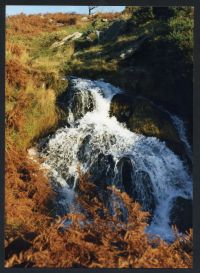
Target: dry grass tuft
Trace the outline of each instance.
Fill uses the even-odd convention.
[[[16,59],[11,59],[6,62],[6,77],[7,83],[11,85],[15,88],[19,89],[21,88],[25,88],[25,87],[27,83],[30,78],[27,68]]]

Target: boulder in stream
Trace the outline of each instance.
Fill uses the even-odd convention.
[[[169,115],[154,104],[154,103],[147,99],[142,97],[134,97],[127,94],[118,94],[113,97],[111,104],[110,111],[110,116],[115,116],[119,122],[125,123],[129,129],[133,132],[147,136],[151,136],[156,137],[162,141],[165,141],[169,148],[173,150],[175,153],[183,158],[186,158],[185,151],[183,144],[180,139],[177,130],[172,121]]]
[[[192,200],[183,198],[184,197],[176,197],[178,198],[174,198],[172,202],[172,208],[171,210],[169,220],[170,218],[170,225],[176,225],[176,226],[180,232],[184,232],[191,228],[192,228]]]
[[[127,157],[122,157],[118,163],[118,168],[121,175],[120,179],[122,186],[122,187],[129,196],[133,198],[133,200],[139,202],[143,209],[145,210],[153,213],[154,210],[156,205],[155,199],[153,191],[153,186],[150,178],[147,172],[140,170],[135,169],[135,168],[132,164],[131,160]]]
[[[59,106],[63,111],[65,114],[65,120],[64,118],[65,123],[70,123],[70,119],[73,119],[73,121],[76,121],[81,118],[88,112],[90,112],[94,110],[95,105],[95,101],[91,92],[91,91],[76,89],[71,82],[70,80],[69,82],[68,89],[63,93],[60,95],[57,102]]]

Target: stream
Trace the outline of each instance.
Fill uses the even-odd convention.
[[[53,187],[59,194],[58,203],[62,212],[76,212],[80,210],[79,204],[76,201],[76,186],[78,182],[78,178],[77,167],[79,166],[82,172],[89,172],[94,182],[98,184],[114,185],[119,188],[125,191],[141,204],[143,209],[152,212],[152,217],[151,222],[146,231],[147,233],[156,235],[166,240],[173,240],[173,236],[172,228],[170,224],[170,213],[174,201],[178,196],[187,199],[192,199],[192,179],[188,170],[187,164],[180,159],[175,153],[166,146],[166,144],[155,137],[147,137],[143,135],[132,132],[122,123],[118,122],[115,117],[110,117],[109,113],[111,101],[113,96],[124,91],[102,80],[95,81],[72,77],[70,81],[71,88],[67,105],[68,113],[67,125],[60,128],[52,135],[40,142],[39,154],[44,160],[43,167],[49,170],[49,176]],[[177,128],[180,137],[185,144],[187,152],[191,158],[191,149],[187,140],[183,122],[176,116],[171,115],[173,121]],[[79,101],[77,108],[77,101]]]

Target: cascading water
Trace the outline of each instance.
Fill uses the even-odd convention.
[[[42,148],[41,154],[44,158],[44,167],[48,168],[52,183],[56,189],[60,191],[60,206],[65,210],[78,210],[78,204],[73,202],[75,194],[75,187],[78,180],[77,167],[79,166],[82,171],[90,173],[94,182],[100,185],[104,183],[111,185],[115,185],[127,191],[134,199],[139,201],[144,209],[151,211],[153,215],[151,223],[147,230],[151,234],[156,234],[167,240],[172,239],[173,235],[169,222],[169,217],[172,201],[175,197],[182,197],[186,199],[192,199],[192,182],[185,165],[165,144],[154,137],[147,137],[132,132],[126,128],[124,124],[118,122],[116,118],[109,116],[110,105],[112,97],[116,94],[122,91],[108,83],[101,81],[94,81],[77,78],[71,78],[71,96],[69,96],[68,112],[70,113],[68,120],[68,126],[58,129],[54,135],[50,137],[46,143]],[[75,107],[74,102],[74,96],[78,94],[79,100],[79,108]]]
[[[187,139],[186,134],[186,130],[184,124],[184,123],[177,115],[173,115],[168,112],[171,118],[173,123],[177,129],[177,131],[181,140],[184,144],[185,146],[186,152],[190,160],[192,160],[192,149]]]

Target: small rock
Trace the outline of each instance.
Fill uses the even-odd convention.
[[[80,19],[82,20],[80,21],[88,21],[88,17],[84,17]]]
[[[61,40],[65,42],[71,40],[75,40],[81,37],[83,34],[79,32],[74,32],[73,34],[69,35],[62,39],[64,40]]]
[[[63,45],[67,42],[71,40],[72,41],[79,39],[83,34],[83,33],[78,32],[74,32],[74,33],[63,38],[62,41],[53,43],[50,48],[55,48]]]
[[[64,24],[62,23],[58,23],[55,25],[59,27],[60,26],[64,26]]]

